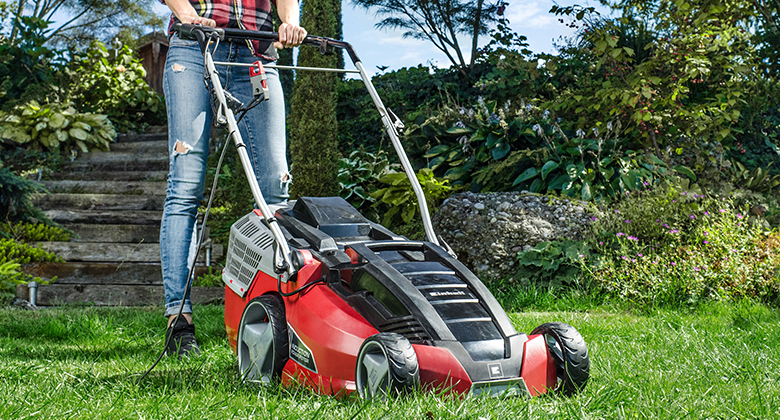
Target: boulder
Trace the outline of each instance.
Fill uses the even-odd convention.
[[[541,242],[559,239],[581,240],[596,212],[584,202],[571,199],[542,196],[524,192],[490,193],[482,194],[467,192],[456,194],[445,200],[433,218],[433,224],[436,231],[452,248],[462,262],[483,279],[496,279],[513,275],[518,253],[528,250]]]

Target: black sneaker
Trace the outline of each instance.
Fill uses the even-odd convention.
[[[166,344],[166,355],[170,356],[175,355],[188,357],[192,356],[195,357],[200,355],[200,351],[195,336],[195,329],[194,325],[188,323],[184,316],[179,316],[168,328],[166,332],[166,336],[168,340]]]

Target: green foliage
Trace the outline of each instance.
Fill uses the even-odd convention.
[[[293,179],[290,193],[292,197],[311,196],[332,196],[338,193],[339,186],[337,178],[339,153],[337,143],[338,126],[336,119],[336,85],[339,79],[334,73],[324,72],[298,72],[291,103],[292,109],[289,122],[290,150],[292,161],[291,171]],[[301,24],[310,33],[327,37],[336,37],[338,30],[338,22],[341,17],[341,2],[330,0],[314,0],[304,3],[301,15]],[[323,55],[315,47],[300,48],[297,64],[302,66],[335,68],[338,60],[337,55]]]
[[[399,170],[399,165],[395,164],[391,165],[385,153],[380,151],[375,154],[355,149],[348,157],[340,159],[338,178],[340,189],[339,195],[350,203],[362,214],[374,220],[378,220],[378,215],[368,213],[376,211],[371,206],[377,201],[370,194],[379,189],[381,178],[391,172]]]
[[[224,285],[222,278],[222,270],[218,267],[213,266],[209,266],[207,272],[202,274],[195,279],[194,286],[199,287],[219,287]]]
[[[749,44],[749,36],[737,23],[745,13],[742,4],[728,0],[711,0],[697,3],[680,0],[673,2],[661,2],[650,8],[637,10],[628,2],[622,4],[624,16],[597,27],[586,27],[583,34],[591,49],[576,52],[588,65],[577,76],[576,83],[561,89],[550,107],[561,114],[577,114],[579,126],[596,125],[618,118],[631,136],[643,139],[656,155],[666,160],[671,152],[695,147],[697,141],[720,142],[733,140],[732,126],[739,120],[741,104],[752,87],[745,82],[751,78],[754,48]],[[657,26],[649,29],[652,42],[641,47],[648,52],[645,59],[639,61],[636,50],[621,42],[628,27],[646,24],[653,21]],[[569,8],[554,8],[554,12],[563,14],[574,13]],[[548,68],[555,72],[561,59],[551,61]]]
[[[518,253],[517,259],[518,267],[514,280],[522,284],[529,283],[534,287],[557,289],[575,287],[578,283],[578,279],[583,259],[591,258],[590,247],[587,243],[567,240],[542,242],[529,250]]]
[[[765,168],[756,168],[751,171],[745,168],[741,163],[734,161],[733,165],[735,169],[735,178],[734,183],[738,186],[762,193],[771,194],[772,190],[780,184],[780,175],[776,175],[772,176],[769,171],[769,167]]]
[[[462,108],[457,112],[447,106],[420,124],[411,125],[405,136],[417,144],[427,144],[429,148],[423,157],[429,159],[428,166],[443,178],[476,191],[528,190],[532,192],[554,191],[585,200],[613,199],[628,191],[639,189],[676,171],[695,177],[688,168],[678,164],[673,171],[660,159],[641,150],[630,150],[631,140],[621,136],[619,121],[614,125],[610,121],[601,132],[595,128],[591,130],[593,137],[587,137],[584,131],[566,134],[557,121],[553,120],[549,111],[542,113],[535,106],[523,104],[514,114],[507,105],[501,108],[481,101],[475,110]]]
[[[389,185],[372,193],[371,197],[377,200],[374,206],[383,204],[390,208],[384,214],[382,224],[391,229],[395,225],[409,224],[419,213],[418,201],[408,177],[404,172],[386,174],[379,179],[380,182]],[[430,210],[435,209],[436,204],[450,195],[452,191],[449,181],[436,178],[430,169],[424,168],[417,172],[416,176],[422,188]]]
[[[76,156],[77,149],[87,153],[90,149],[108,150],[108,144],[114,141],[116,134],[112,125],[105,115],[77,112],[72,103],[68,102],[63,103],[39,104],[35,101],[31,101],[25,104],[13,108],[10,113],[0,113],[0,138],[4,143],[12,145],[22,145],[33,150],[47,150],[58,151]]]
[[[65,262],[62,258],[57,255],[29,245],[9,239],[0,239],[0,295],[15,295],[15,284],[25,284],[33,280],[42,284],[46,284],[54,279],[47,281],[26,274],[18,270],[21,265],[37,262]]]
[[[4,236],[8,239],[12,239],[21,242],[57,241],[66,242],[70,240],[70,233],[62,228],[54,226],[50,226],[42,223],[35,223],[19,222],[15,223],[9,222],[0,223],[0,235]]]
[[[42,185],[26,178],[18,176],[8,168],[0,167],[0,220],[19,220],[24,221],[33,218],[45,218],[42,212],[34,207],[32,203],[32,198],[33,194],[44,191]]]
[[[109,51],[104,43],[94,40],[86,50],[75,54],[67,66],[67,73],[71,79],[69,96],[77,108],[83,112],[106,114],[120,131],[142,128],[146,124],[158,124],[165,122],[165,110],[163,98],[146,84],[144,80],[146,72],[139,60],[133,57],[133,52],[126,46]]]
[[[13,19],[13,26],[19,33],[19,39],[17,43],[12,39],[4,39],[0,34],[0,100],[2,104],[0,110],[7,111],[20,104],[33,100],[43,101],[52,97],[61,97],[58,86],[58,70],[62,67],[58,57],[58,52],[45,46],[47,28],[49,23],[44,20],[32,17],[22,17],[18,19]]]
[[[640,194],[633,194],[625,199],[615,211],[606,212],[594,226],[597,235],[592,250],[602,255],[597,264],[592,264],[590,260],[583,261],[584,279],[597,290],[619,299],[641,304],[694,305],[711,300],[734,300],[749,298],[772,304],[780,304],[780,238],[777,233],[767,234],[758,224],[749,222],[747,208],[735,207],[733,201],[718,197],[681,191],[678,187],[671,186]]]

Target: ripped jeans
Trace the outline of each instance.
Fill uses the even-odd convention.
[[[202,200],[209,152],[209,140],[213,114],[209,94],[203,81],[203,57],[196,41],[182,40],[174,35],[171,39],[164,72],[164,92],[167,105],[170,166],[160,234],[161,263],[165,293],[165,316],[175,315],[183,298],[185,302],[182,313],[192,313],[190,296],[183,297],[190,265],[195,257],[197,209]],[[283,94],[277,70],[266,69],[271,98],[249,111],[239,125],[239,130],[265,200],[270,204],[287,201],[290,178],[286,157],[285,116]],[[248,67],[217,67],[223,87],[247,106],[253,97]],[[221,42],[213,57],[215,62],[236,62],[251,63],[258,60],[267,61],[254,56],[244,42]],[[243,168],[232,168],[233,171],[243,172]]]

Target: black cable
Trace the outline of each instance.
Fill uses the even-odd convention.
[[[291,292],[286,293],[281,290],[281,276],[279,276],[277,284],[278,286],[278,293],[284,297],[289,297],[298,294],[311,287],[320,283],[326,283],[326,279],[324,277],[317,280],[309,283]],[[292,281],[294,277],[290,277],[290,281]]]
[[[229,135],[226,139],[217,166],[211,192],[209,195],[209,199],[202,224],[203,228],[200,234],[194,258],[190,267],[185,290],[179,307],[177,316],[174,319],[174,327],[182,313],[186,296],[189,294],[192,285],[195,266],[197,260],[197,256],[200,252],[203,243],[206,230],[205,228],[215,194],[217,190],[219,175],[225,154],[228,147]],[[136,382],[136,385],[147,376],[159,363],[166,352],[173,329],[167,329],[164,343],[163,350],[155,361],[150,367]]]

